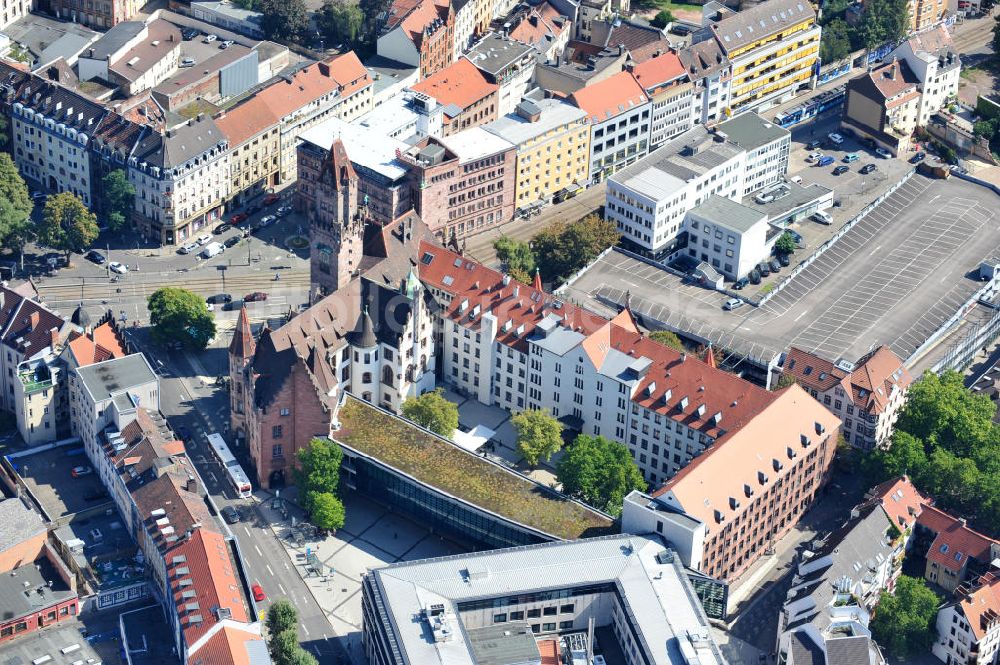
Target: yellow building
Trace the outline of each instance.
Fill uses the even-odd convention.
[[[255,97],[217,117],[215,122],[229,141],[230,151],[230,190],[232,197],[231,210],[239,207],[258,195],[279,184],[281,147],[280,121],[272,111],[264,99]]]
[[[804,0],[772,0],[728,17],[710,25],[714,37],[732,64],[732,77],[730,91],[730,110],[735,113],[750,110],[761,110],[790,99],[801,89],[813,87],[821,34],[812,5]]]
[[[515,209],[522,210],[557,199],[561,199],[587,183],[591,133],[586,111],[557,99],[551,98],[538,101],[525,100],[518,105],[515,112],[482,127],[517,146],[516,165]]]

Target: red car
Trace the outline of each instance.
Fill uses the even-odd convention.
[[[276,194],[271,193],[267,195],[263,200],[263,205],[267,206],[271,205],[279,201],[280,197]]]
[[[266,595],[260,584],[252,584],[252,590],[253,596],[255,601],[260,602],[266,600]]]
[[[253,293],[246,294],[243,299],[246,302],[250,302],[267,301],[268,294],[264,292],[251,292]]]
[[[236,225],[240,224],[248,219],[248,215],[245,213],[237,213],[231,216],[231,224]]]

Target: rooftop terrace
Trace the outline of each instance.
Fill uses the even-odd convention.
[[[338,417],[343,428],[335,435],[337,441],[413,477],[423,483],[506,518],[566,540],[613,534],[613,523],[610,518],[511,471],[467,452],[455,445],[386,412],[349,396]]]

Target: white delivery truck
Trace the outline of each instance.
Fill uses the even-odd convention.
[[[207,259],[211,258],[223,252],[225,248],[223,244],[219,242],[212,242],[207,244],[202,252],[202,256]]]

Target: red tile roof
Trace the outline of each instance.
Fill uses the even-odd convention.
[[[93,330],[89,335],[75,333],[71,336],[67,345],[77,365],[81,367],[110,359],[125,357],[126,353],[123,342],[118,336],[115,330],[109,322],[105,322]]]
[[[984,564],[993,558],[993,548],[1000,548],[1000,542],[994,540],[969,528],[965,522],[931,506],[925,504],[917,520],[917,524],[937,534],[927,554],[927,560],[954,571],[960,571],[965,567],[969,556]]]
[[[263,641],[259,634],[245,626],[239,627],[228,624],[217,624],[217,628],[210,632],[196,653],[195,657],[188,659],[192,665],[251,665],[247,649],[247,643]]]
[[[932,501],[918,490],[906,475],[886,481],[872,489],[868,494],[880,504],[892,523],[902,531],[913,526],[922,511],[924,504],[930,505]]]
[[[978,580],[979,587],[965,596],[959,603],[961,610],[974,633],[977,641],[981,641],[991,629],[995,629],[1000,618],[1000,577],[988,573]]]
[[[335,91],[339,91],[341,100],[372,83],[366,69],[358,70],[360,63],[353,51],[324,61],[311,64],[288,77],[278,78],[242,104],[266,104],[274,116],[280,119],[316,100]],[[237,107],[227,111],[227,115],[236,112]]]
[[[431,25],[436,18],[446,23],[449,15],[449,5],[446,1],[440,5],[432,0],[395,0],[390,9],[386,27],[390,29],[400,25],[419,50],[425,28]]]
[[[58,316],[36,301],[28,299],[8,287],[0,286],[0,340],[3,344],[21,353],[28,353],[32,355],[53,344],[53,332],[58,336],[67,324],[65,320]]]
[[[279,124],[280,119],[271,108],[266,97],[254,95],[245,102],[215,117],[216,123],[222,133],[228,140],[231,148],[238,146],[268,129]]]
[[[463,109],[467,109],[498,90],[498,86],[488,81],[482,72],[471,62],[463,57],[454,63],[412,86],[412,90],[429,95],[434,98],[442,105],[454,104]]]
[[[803,387],[821,392],[829,391],[839,384],[858,408],[870,413],[881,413],[887,407],[894,388],[905,391],[911,384],[913,380],[901,361],[888,347],[882,346],[857,361],[854,371],[849,372],[818,356],[794,347],[790,347],[782,373],[793,377]]]
[[[686,75],[686,71],[678,55],[672,52],[668,52],[634,66],[632,73],[637,82],[650,94],[655,94],[655,90],[662,86]]]
[[[175,547],[167,555],[168,573],[181,627],[189,652],[189,658],[197,653],[198,641],[223,618],[245,623],[250,621],[241,590],[241,583],[236,574],[225,537],[208,529],[198,528],[193,531],[191,536]],[[228,609],[228,617],[223,613]]]
[[[545,50],[549,43],[556,40],[563,33],[570,29],[572,22],[564,16],[552,5],[546,1],[535,7],[531,8],[528,12],[510,32],[510,37],[517,41],[538,46],[539,50]]]
[[[575,92],[570,96],[570,100],[577,106],[587,112],[593,123],[599,123],[614,117],[648,101],[645,92],[630,72],[624,71],[608,78],[588,86]]]
[[[249,321],[249,315],[245,305],[241,308],[233,337],[229,349],[229,354],[245,360],[251,358],[254,353],[256,344],[254,339]]]

